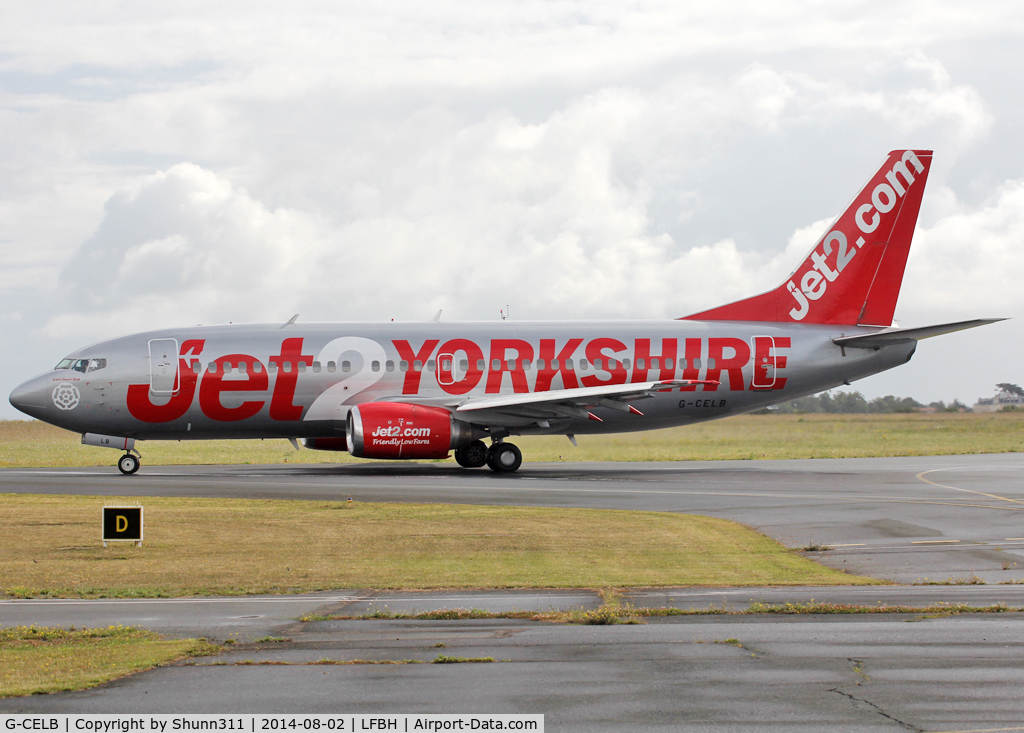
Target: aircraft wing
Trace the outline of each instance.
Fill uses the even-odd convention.
[[[848,347],[878,349],[883,347],[932,337],[989,324],[1007,319],[1001,318],[981,319],[907,329],[895,328],[888,328],[872,333],[838,337],[831,340],[838,346]]]
[[[591,419],[600,421],[599,417],[590,412],[590,408],[603,407],[637,415],[644,414],[629,403],[653,396],[655,392],[668,390],[679,387],[700,384],[719,384],[713,380],[663,380],[643,383],[600,386],[533,393],[527,393],[470,399],[458,405],[455,409],[456,414],[469,421],[500,425],[507,423],[520,424],[524,421],[538,423],[544,428],[549,419]]]

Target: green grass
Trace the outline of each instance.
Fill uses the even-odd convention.
[[[511,438],[523,450],[525,461],[633,461],[822,458],[1024,452],[1024,411],[999,413],[965,413],[846,415],[747,415],[666,430],[599,436],[578,436],[579,448],[575,448],[562,436],[525,436]],[[138,443],[144,465],[207,464],[352,463],[363,461],[343,453],[303,450],[297,453],[286,440],[222,440],[174,442],[150,441]],[[115,451],[80,445],[80,436],[36,421],[0,421],[0,466],[113,466],[118,455]]]
[[[439,609],[432,611],[412,613],[392,613],[376,611],[356,616],[337,614],[325,616],[309,616],[299,619],[304,622],[332,620],[376,620],[381,619],[416,620],[515,619],[585,625],[635,624],[646,618],[716,615],[850,615],[873,614],[927,614],[931,616],[958,615],[962,614],[1024,612],[1024,608],[1014,608],[1001,603],[984,606],[973,606],[961,603],[939,603],[926,606],[915,606],[884,604],[871,605],[843,604],[810,601],[793,603],[771,604],[755,602],[745,609],[733,610],[715,606],[703,608],[647,607],[620,606],[607,604],[592,610],[574,609],[555,611],[512,611],[494,612],[477,609]],[[719,643],[732,643],[728,640]]]
[[[115,626],[102,629],[67,630],[32,626],[0,629],[0,697],[7,697],[86,689],[123,676],[187,657],[216,653],[219,648],[202,639],[168,640],[148,631],[127,627]]]
[[[1,591],[15,597],[76,596],[168,596],[300,592],[340,588],[485,588],[787,585],[866,583],[871,581],[820,566],[756,532],[728,520],[671,513],[584,509],[293,501],[22,495],[0,494],[0,565]],[[103,549],[99,540],[101,506],[113,502],[145,505],[145,545],[115,544]]]

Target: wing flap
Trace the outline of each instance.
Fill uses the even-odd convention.
[[[515,414],[516,410],[549,410],[553,413],[566,412],[555,408],[563,407],[580,411],[584,408],[601,406],[635,414],[640,412],[627,403],[651,397],[656,392],[684,386],[700,384],[719,384],[714,380],[663,380],[652,382],[581,388],[470,399],[457,407],[455,411],[471,419],[472,413],[483,411],[500,411]]]

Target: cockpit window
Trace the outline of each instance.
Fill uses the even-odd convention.
[[[107,359],[63,359],[55,368],[56,370],[69,369],[85,373],[99,370],[105,368],[107,364]]]

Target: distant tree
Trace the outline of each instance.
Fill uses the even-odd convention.
[[[1000,383],[995,386],[1001,390],[1020,397],[1024,397],[1024,389],[1015,384],[1007,383]]]
[[[876,398],[868,404],[868,412],[875,413],[910,413],[917,412],[923,405],[912,398],[899,398],[892,395],[886,395],[888,396]]]
[[[853,392],[839,392],[835,395],[834,402],[836,408],[836,412],[845,414],[864,413],[868,412],[868,403],[862,394],[858,390]]]

